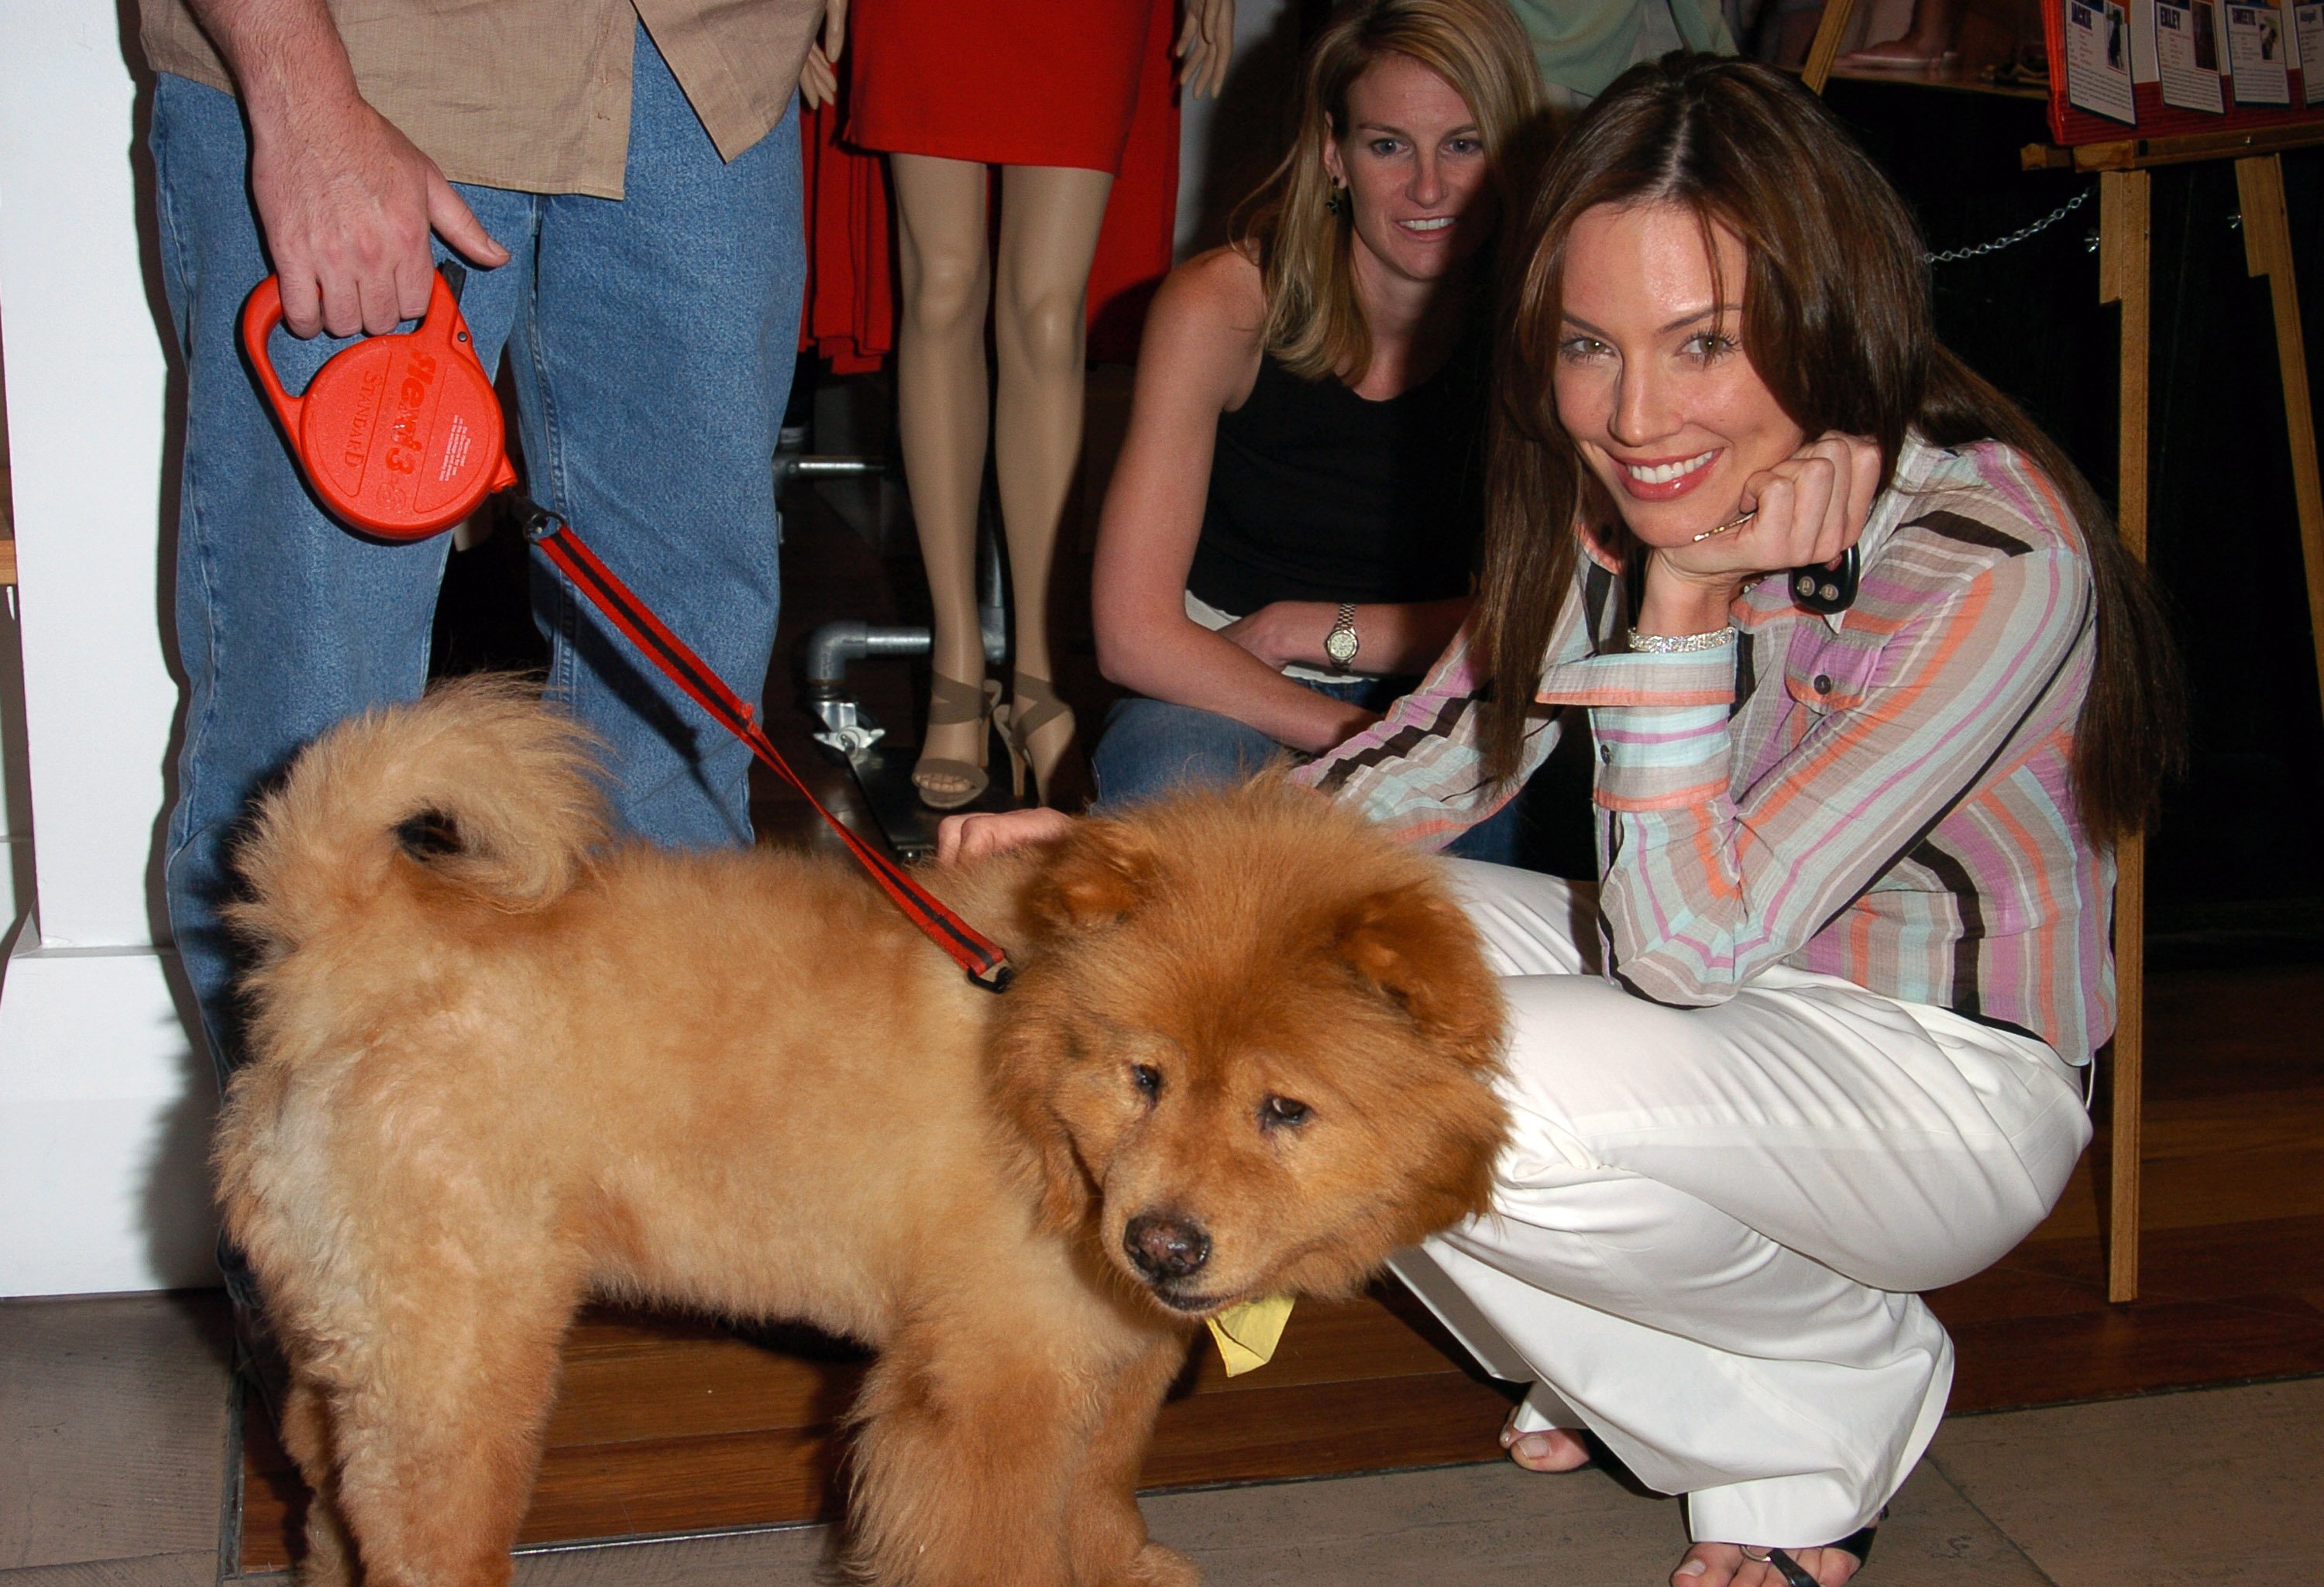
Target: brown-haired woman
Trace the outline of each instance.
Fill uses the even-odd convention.
[[[2163,628],[2099,503],[2052,442],[1933,339],[1919,238],[1896,196],[1816,100],[1776,71],[1713,57],[1674,55],[1629,71],[1575,125],[1512,237],[1480,609],[1419,692],[1304,775],[1427,844],[1486,815],[1583,707],[1596,741],[1601,883],[1591,927],[1564,883],[1495,866],[1460,866],[1474,918],[1510,978],[1512,1141],[1490,1216],[1451,1231],[1398,1266],[1495,1373],[1536,1384],[1504,1438],[1521,1464],[1563,1471],[1586,1460],[1586,1428],[1653,1487],[1688,1495],[1693,1545],[1672,1579],[1682,1587],[1838,1584],[1858,1568],[1875,1520],[1936,1430],[1951,1378],[1951,1344],[1917,1293],[1967,1278],[2005,1253],[2050,1210],[2089,1136],[2081,1078],[2115,1012],[2107,932],[2115,838],[2138,828],[2176,752],[2175,676]]]
[[[1503,163],[1536,114],[1536,85],[1525,36],[1502,0],[1355,0],[1339,9],[1307,52],[1296,143],[1252,200],[1238,241],[1183,264],[1164,283],[1148,318],[1128,435],[1107,495],[1094,571],[1093,606],[1100,661],[1108,677],[1139,694],[1116,707],[1094,758],[1105,800],[1137,799],[1176,782],[1233,780],[1287,747],[1320,752],[1355,732],[1432,663],[1464,618],[1481,516],[1488,349],[1481,263],[1506,210]]]

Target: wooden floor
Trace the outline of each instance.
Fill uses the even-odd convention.
[[[2105,1128],[2052,1218],[1993,1270],[1930,1297],[1960,1346],[1956,1414],[2324,1372],[2324,965],[2161,971],[2150,976],[2144,1295],[2129,1307],[2106,1304],[2101,1222]],[[601,1311],[586,1315],[567,1344],[565,1382],[524,1542],[536,1543],[789,1523],[833,1514],[838,1421],[862,1369],[861,1355],[827,1341],[747,1337],[700,1320]],[[1385,1287],[1346,1306],[1302,1306],[1271,1365],[1230,1382],[1205,1346],[1166,1408],[1143,1480],[1161,1489],[1493,1460],[1508,1391],[1478,1377],[1410,1298]],[[915,616],[843,540],[797,534],[787,550],[786,655],[824,612],[895,623]],[[290,1562],[302,1494],[255,1405],[245,1415],[243,1567],[272,1570]],[[775,711],[770,728],[844,817],[853,813],[844,780],[816,759],[802,720]],[[803,804],[767,794],[761,824],[780,841],[821,842]],[[890,722],[907,719],[901,667],[864,678],[866,697]]]

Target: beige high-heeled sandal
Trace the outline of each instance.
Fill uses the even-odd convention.
[[[1052,681],[1019,671],[1013,680],[1013,698],[1003,710],[1003,734],[1011,748],[1012,786],[1016,797],[1022,799],[1024,772],[1030,768],[1038,804],[1047,807],[1056,770],[1076,741],[1073,708],[1056,695]],[[1063,734],[1052,734],[1053,745],[1045,751],[1035,746],[1035,736],[1061,718],[1066,725]]]
[[[951,810],[971,803],[983,794],[990,784],[986,765],[990,728],[1001,706],[1001,685],[989,678],[980,687],[932,672],[927,724],[931,728],[974,723],[978,725],[976,760],[973,763],[956,759],[922,755],[910,775],[922,803],[934,809]]]

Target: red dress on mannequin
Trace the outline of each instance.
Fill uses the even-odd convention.
[[[858,0],[843,64],[844,115],[830,107],[801,115],[810,275],[801,340],[844,374],[878,367],[893,346],[894,286],[884,161],[859,150],[879,148],[986,161],[1102,169],[1116,172],[1089,285],[1090,357],[1102,362],[1133,362],[1147,303],[1170,265],[1176,219],[1179,125],[1172,49],[1176,5],[1164,0]],[[1131,52],[1132,82],[1120,106],[1108,95],[1102,115],[1091,113],[1088,95],[1060,93],[1057,85],[1097,80],[1097,70],[1076,51],[1095,50],[1108,60],[1132,14],[1143,32]],[[904,103],[881,122],[877,83],[884,71],[890,106],[908,84],[930,78],[926,104]],[[1029,35],[1047,41],[1038,60],[1072,53],[1076,65],[1035,66],[1035,55],[1000,42]],[[899,136],[897,122],[924,129],[927,143],[871,141]],[[1066,104],[1084,107],[1072,126],[1056,111]],[[1112,151],[1108,158],[1065,158],[1071,152]],[[947,124],[957,141],[942,148],[934,143]],[[1060,76],[1036,87],[1029,79],[1052,69]],[[1005,145],[1041,159],[992,152]],[[874,32],[891,35],[883,59]],[[891,37],[900,28],[919,42]]]
[[[990,163],[1093,169],[1117,175],[1139,96],[1141,60],[1153,12],[1176,9],[1157,0],[859,0],[851,17],[854,52],[847,140],[863,148]]]

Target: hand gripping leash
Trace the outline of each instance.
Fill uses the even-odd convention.
[[[999,992],[1013,976],[1004,953],[920,886],[904,869],[834,817],[774,749],[751,707],[604,564],[559,516],[521,494],[518,475],[507,456],[501,408],[457,304],[466,272],[447,262],[434,279],[428,314],[413,331],[365,337],[331,357],[296,398],[286,391],[270,360],[268,337],[283,318],[278,281],[271,275],[252,293],[242,316],[243,337],[253,368],[290,443],[294,457],[327,508],[344,521],[386,540],[429,539],[469,515],[491,494],[513,491],[526,537],[658,669],[810,804],[897,906],[980,986]]]

